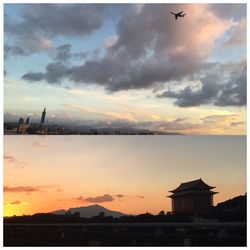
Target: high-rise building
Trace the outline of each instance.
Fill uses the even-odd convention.
[[[19,118],[18,126],[17,129],[17,133],[21,133],[21,128],[24,123],[24,119],[23,118]]]
[[[40,130],[42,134],[46,134],[47,132],[47,131],[44,124],[45,122],[46,111],[46,107],[45,107],[43,112],[42,113],[40,124]]]
[[[42,113],[40,124],[40,127],[43,128],[44,126],[45,119],[46,113],[46,107],[45,107],[43,112]]]
[[[26,125],[29,125],[30,116],[28,116],[28,118],[26,120]]]
[[[18,125],[16,133],[21,134],[26,134],[27,132],[27,130],[29,126],[29,116],[24,124],[24,119],[22,118],[19,119]]]
[[[203,183],[202,179],[197,179],[197,180],[181,183],[176,189],[169,191],[173,194],[169,196],[168,197],[172,199],[172,211],[175,213],[191,213],[196,214],[207,213],[210,211],[213,206],[213,195],[217,194],[219,192],[210,191],[216,187],[214,187],[210,186],[204,182]]]

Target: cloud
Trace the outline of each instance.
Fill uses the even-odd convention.
[[[12,187],[8,186],[4,186],[4,192],[17,193],[26,192],[24,193],[40,192],[44,189],[50,188],[54,188],[57,186],[53,185],[49,185],[51,186],[18,186]]]
[[[96,50],[97,53],[100,52],[101,49],[107,49],[115,45],[118,40],[118,36],[116,35],[112,35],[108,37],[107,37]]]
[[[145,198],[145,196],[138,195],[137,197],[141,199]]]
[[[64,190],[60,188],[56,188],[58,189],[55,191],[59,192],[63,192]]]
[[[244,35],[246,35],[246,19],[236,22],[219,17],[215,9],[206,4],[160,4],[150,5],[140,5],[139,12],[135,5],[129,5],[122,15],[117,27],[117,33],[104,41],[101,47],[107,49],[104,58],[86,60],[85,64],[71,65],[66,65],[62,62],[71,58],[70,45],[66,44],[57,48],[57,60],[48,64],[44,72],[29,72],[23,75],[22,79],[31,82],[44,80],[51,84],[61,84],[62,80],[67,79],[79,85],[93,84],[100,85],[112,92],[122,90],[146,88],[155,88],[156,84],[168,85],[168,89],[156,97],[174,98],[176,106],[185,107],[197,106],[211,103],[218,106],[242,106],[246,104],[245,86],[246,70],[240,71],[237,79],[229,64],[207,64],[206,60],[214,47],[215,40],[231,29],[231,37],[226,44],[233,44],[240,43],[244,45]],[[185,79],[191,82],[194,78],[199,79],[201,83],[200,89],[193,89],[191,85],[177,91],[172,89],[171,82],[180,82]],[[192,12],[192,17],[186,16],[184,21],[176,22],[171,15],[166,15],[171,9],[183,9],[187,12]],[[230,74],[231,78],[222,79],[221,70],[226,74]],[[185,34],[185,39],[180,39],[180,34]],[[211,70],[204,73],[206,66]]]
[[[4,161],[9,162],[7,163],[12,164],[17,167],[23,168],[27,165],[29,164],[26,162],[21,161],[19,160],[15,157],[11,155],[6,155],[5,153],[4,157]]]
[[[7,203],[4,203],[4,206],[14,206],[27,205],[27,202],[22,202],[18,200],[15,201]]]
[[[199,73],[204,76],[200,80],[200,85],[199,89],[188,86],[183,89],[179,90],[167,90],[160,94],[156,95],[159,98],[171,98],[175,99],[175,104],[180,107],[184,107],[199,106],[203,104],[211,103],[217,106],[246,106],[246,61],[244,60],[239,63],[217,64],[207,65],[207,70]]]
[[[122,194],[118,194],[114,196],[118,198],[123,198],[125,196]]]
[[[9,203],[12,205],[20,205],[22,203],[20,201],[16,200],[16,201]]]
[[[243,125],[246,123],[244,122],[233,122],[232,121],[231,126],[235,126],[234,127],[236,126]]]
[[[210,58],[217,41],[225,35],[229,36],[228,40],[222,46],[226,48],[241,45],[245,46],[246,36],[246,4],[128,4],[120,6],[115,4],[31,4],[25,6],[19,20],[12,20],[10,16],[5,16],[4,22],[6,35],[12,38],[5,41],[14,41],[13,43],[5,43],[5,56],[12,54],[27,55],[43,51],[47,51],[53,58],[46,66],[44,70],[25,72],[21,78],[28,82],[46,81],[47,83],[62,86],[64,82],[74,83],[70,88],[89,85],[98,85],[110,92],[135,89],[150,89],[155,90],[159,85],[166,90],[161,93],[157,93],[156,97],[173,99],[176,105],[180,107],[189,107],[210,104],[217,106],[246,106],[246,71],[240,72],[235,75],[228,64],[222,64],[215,66],[210,66],[207,62]],[[96,56],[89,56],[90,52],[72,53],[71,44],[66,43],[54,48],[53,39],[58,37],[71,38],[88,36],[100,29],[105,21],[112,17],[116,26],[115,33],[104,39],[97,49],[102,50],[104,54]],[[180,9],[185,10],[187,14],[183,19],[176,21],[168,12]],[[200,82],[200,88],[193,88],[193,79]],[[176,90],[176,85],[180,86],[186,80],[190,84]],[[210,69],[210,73],[204,71],[205,66]],[[73,58],[81,60],[77,64]]]
[[[64,76],[68,70],[68,68],[61,62],[54,62],[47,65],[46,70],[48,72],[44,73],[38,72],[39,73],[31,72],[30,72],[22,76],[22,79],[28,81],[32,82],[37,81],[45,80],[49,83],[59,83],[61,79],[63,79]]]
[[[25,192],[29,193],[32,192],[36,192],[40,191],[41,187],[34,186],[36,187],[28,186],[22,186],[14,187],[4,186],[4,192],[14,192],[12,193]]]
[[[26,56],[30,54],[24,49],[24,48],[20,46],[12,45],[4,44],[4,56],[5,60],[8,59],[10,55],[17,55]]]
[[[4,48],[4,52],[5,60],[9,58],[9,57],[13,55],[20,56],[27,56],[31,54],[40,52],[45,51],[49,52],[53,48],[53,44],[52,41],[37,34],[35,34],[31,37],[27,37],[15,43],[15,45],[5,43]]]
[[[246,13],[247,7],[246,9],[246,4],[242,3],[244,4],[227,3],[223,4],[223,3],[221,4],[211,4],[209,5],[209,9],[214,12],[217,16],[224,19],[228,19],[239,20],[243,17],[246,17]]]
[[[58,46],[56,49],[56,53],[55,60],[58,61],[68,61],[71,57],[71,45],[69,44],[63,44],[65,45]]]
[[[85,201],[84,197],[82,196],[78,196],[80,197],[72,198],[79,201]]]
[[[219,126],[220,124],[224,125],[227,124],[231,126],[232,126],[232,124],[240,122],[237,120],[239,119],[238,115],[234,114],[230,114],[232,115],[213,115],[207,116],[203,118],[201,118],[201,120],[205,126],[206,125]],[[240,123],[242,123],[241,120]]]
[[[246,46],[246,42],[247,36],[246,32],[247,28],[247,22],[246,18],[243,18],[236,26],[232,28],[231,34],[229,38],[225,43],[224,45],[228,47],[237,46]]]
[[[13,44],[8,44],[5,52],[14,55],[27,55],[38,52],[49,50],[54,46],[51,39],[60,36],[71,37],[76,36],[81,37],[89,35],[100,28],[103,24],[104,18],[108,16],[110,5],[96,4],[30,4],[25,6],[24,10],[18,20],[14,19],[7,15],[5,15],[4,22],[4,30],[7,35],[12,38]]]
[[[8,162],[12,163],[15,162],[13,163],[17,162],[17,159],[10,155],[4,155],[4,160],[8,161]]]
[[[33,142],[32,145],[33,147],[46,148],[48,145],[40,143],[41,142]]]
[[[85,198],[85,197],[81,195],[82,196],[75,197],[71,199],[69,199],[75,201],[80,202],[84,202],[95,203],[110,202],[115,200],[112,195],[106,194],[104,195],[102,195],[94,197],[89,197]]]
[[[106,202],[110,202],[114,201],[114,200],[113,196],[109,195],[110,194],[105,194],[105,195],[93,197],[89,197],[84,199],[84,201],[92,203],[99,203]]]
[[[48,64],[44,72],[29,72],[23,75],[22,79],[31,82],[44,80],[51,84],[60,84],[64,80],[73,82],[79,86],[90,84],[100,85],[110,92],[133,89],[150,88],[154,89],[157,84],[167,85],[169,89],[157,97],[165,97],[177,99],[175,104],[182,107],[195,106],[210,103],[220,106],[234,105],[239,106],[244,105],[244,97],[236,99],[230,97],[237,95],[243,86],[238,89],[230,85],[229,81],[221,87],[220,70],[203,76],[202,73],[207,65],[206,61],[215,45],[215,41],[238,24],[230,19],[221,18],[217,11],[206,4],[145,4],[143,5],[126,5],[121,14],[121,18],[117,25],[117,33],[104,42],[102,46],[105,50],[104,56],[100,58],[90,59],[81,64],[73,65],[66,65],[60,61],[54,61]],[[171,82],[179,82],[186,78],[190,80],[196,77],[201,79],[201,88],[195,91],[189,86],[177,92],[172,86]],[[168,11],[183,9],[192,15],[185,16],[185,20],[175,21]],[[70,55],[70,46],[65,44],[62,48],[57,48],[59,57],[68,59]],[[244,84],[239,79],[238,84]],[[229,98],[224,98],[229,92]],[[198,77],[197,72],[201,72]]]

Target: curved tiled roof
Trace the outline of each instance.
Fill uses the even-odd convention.
[[[204,182],[203,182],[201,178],[199,179],[183,183],[182,183],[175,189],[170,191],[168,191],[173,193],[177,192],[191,190],[191,189],[194,190],[194,189],[197,190],[209,190],[215,188],[215,187],[210,186]]]

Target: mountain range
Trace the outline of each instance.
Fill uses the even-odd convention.
[[[78,207],[74,208],[70,208],[67,210],[62,209],[51,212],[50,213],[58,215],[73,214],[77,212],[81,213],[80,214],[80,217],[90,218],[94,216],[97,216],[102,212],[107,216],[119,217],[127,215],[117,211],[113,211],[99,205],[95,204],[96,205]]]

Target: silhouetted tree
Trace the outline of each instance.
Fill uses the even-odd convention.
[[[160,216],[164,216],[165,214],[166,213],[162,210],[163,211],[160,211],[158,215]]]

